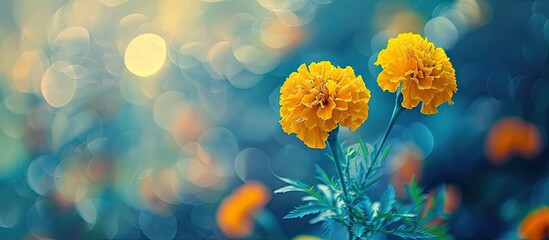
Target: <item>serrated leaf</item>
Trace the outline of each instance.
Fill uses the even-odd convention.
[[[372,205],[372,201],[366,196],[362,196],[358,202],[357,202],[356,206],[361,212],[366,219],[367,220],[371,220],[373,215]]]
[[[319,192],[323,194],[325,198],[331,202],[331,201],[333,198],[333,194],[331,190],[328,186],[321,184],[319,184],[316,186],[319,191]]]
[[[275,194],[291,192],[302,192],[306,191],[302,188],[299,188],[294,186],[288,185],[290,186],[285,186],[274,191]]]
[[[330,210],[328,210],[320,213],[316,216],[312,218],[309,222],[311,224],[315,224],[319,222],[324,222],[329,221],[335,216],[337,216],[334,211]]]
[[[387,213],[391,211],[396,201],[395,198],[395,191],[393,187],[389,184],[381,199],[380,208],[380,212],[383,213]]]
[[[295,207],[292,211],[291,209],[290,213],[285,216],[284,219],[301,218],[308,215],[315,214],[325,211],[330,210],[326,208],[325,207],[313,204],[305,204]]]

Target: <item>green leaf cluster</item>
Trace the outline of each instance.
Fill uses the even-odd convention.
[[[444,212],[445,186],[441,186],[432,198],[432,204],[427,206],[428,195],[423,193],[424,192],[415,179],[404,187],[411,201],[406,203],[396,200],[394,186],[387,185],[381,197],[375,198],[374,187],[378,189],[382,175],[380,170],[390,150],[391,146],[385,148],[379,160],[374,159],[376,152],[371,150],[377,148],[369,146],[363,141],[359,139],[359,143],[347,148],[344,152],[342,162],[343,176],[348,186],[349,199],[345,199],[342,187],[335,177],[331,177],[324,169],[317,165],[316,168],[317,178],[320,182],[313,186],[291,179],[276,176],[287,185],[275,191],[274,193],[303,192],[302,204],[296,207],[287,214],[284,218],[302,218],[306,216],[314,216],[308,221],[312,224],[322,222],[327,235],[333,232],[333,228],[336,223],[342,224],[351,229],[352,239],[369,239],[378,234],[386,234],[396,236],[405,239],[453,239],[448,233],[448,227],[433,220],[437,218],[447,218],[448,214]],[[333,160],[333,156],[327,156]]]

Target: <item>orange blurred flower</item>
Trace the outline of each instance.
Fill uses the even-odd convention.
[[[249,181],[237,189],[230,195],[225,198],[221,203],[217,211],[216,221],[220,229],[225,236],[232,238],[241,238],[247,236],[252,232],[254,224],[254,215],[265,207],[271,197],[271,192],[269,188],[257,181]]]
[[[444,212],[448,213],[452,213],[458,208],[461,203],[462,198],[461,191],[457,187],[450,185],[445,186]],[[436,191],[433,189],[429,194],[428,198],[426,200],[425,205],[425,209],[429,209],[433,204],[433,198],[436,194]],[[439,217],[428,223],[428,225],[437,224],[442,224],[444,221],[444,219]],[[427,214],[424,210],[423,215]]]
[[[513,154],[517,154],[529,158],[535,157],[541,149],[541,137],[538,128],[532,124],[515,117],[507,117],[497,122],[491,129],[485,141],[485,153],[489,160],[494,164],[502,164]]]
[[[294,133],[310,148],[325,148],[328,134],[339,125],[349,127],[351,131],[355,130],[368,118],[368,103],[371,96],[361,76],[356,76],[352,67],[341,68],[333,66],[329,61],[313,62],[308,67],[303,63],[296,72],[291,73],[282,86],[280,92],[280,114],[282,118],[280,122],[284,131],[289,134]]]
[[[423,157],[421,151],[415,143],[409,142],[405,146],[400,148],[397,153],[395,158],[391,161],[391,167],[394,171],[391,179],[391,183],[395,188],[395,192],[397,197],[403,199],[407,197],[407,194],[404,185],[410,183],[414,177],[418,180],[421,178],[422,164],[422,159]]]
[[[536,240],[540,240],[549,238],[549,206],[544,206],[532,212],[525,217],[521,223],[519,227],[518,234],[521,239]]]
[[[445,102],[453,104],[452,98],[457,89],[457,85],[455,75],[455,71],[450,61],[445,52],[442,48],[437,48],[425,38],[418,34],[407,33],[403,33],[394,38],[389,39],[387,48],[382,50],[378,55],[375,65],[380,65],[384,69],[378,76],[377,81],[379,86],[385,91],[395,92],[402,83],[401,93],[403,94],[402,108],[412,109],[422,102],[421,112],[424,114],[434,114],[438,112],[437,107]]]
[[[460,190],[456,187],[452,185],[446,185],[445,188],[445,194],[444,211],[448,213],[454,212],[459,206],[461,202],[461,194]],[[433,202],[433,197],[436,193],[437,192],[433,189],[434,190],[430,191],[429,196],[426,201],[426,208],[428,208],[432,206]]]

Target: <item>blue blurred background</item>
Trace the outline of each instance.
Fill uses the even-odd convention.
[[[393,147],[385,171],[383,183],[404,184],[415,174],[426,191],[444,183],[451,188],[452,216],[448,221],[452,234],[458,239],[516,239],[519,222],[532,209],[549,203],[549,155],[546,147],[549,118],[549,1],[506,0],[407,1],[311,0],[229,0],[166,0],[156,1],[134,0],[5,0],[0,2],[0,213],[0,239],[224,239],[215,222],[216,207],[234,188],[251,179],[259,180],[272,189],[282,186],[273,174],[315,183],[315,163],[330,169],[325,150],[310,150],[294,136],[287,135],[280,129],[278,110],[279,89],[285,78],[301,64],[325,60],[341,66],[352,66],[362,76],[371,92],[369,118],[357,132],[341,131],[342,138],[351,146],[361,137],[372,144],[379,139],[390,117],[395,96],[380,90],[375,81],[381,67],[373,65],[379,51],[385,47],[388,39],[402,32],[420,33],[446,52],[454,65],[459,89],[453,106],[442,105],[437,115],[424,116],[416,109],[402,114],[388,140]],[[282,238],[291,238],[299,234],[323,235],[320,225],[308,225],[307,220],[282,220],[283,215],[302,200],[300,194],[274,195],[260,217]],[[514,124],[498,124],[510,119]]]

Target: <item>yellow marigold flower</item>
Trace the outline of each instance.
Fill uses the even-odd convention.
[[[294,133],[310,148],[325,148],[329,132],[333,130],[339,125],[349,127],[351,131],[355,130],[368,118],[368,102],[371,96],[361,76],[356,76],[352,67],[341,68],[333,66],[329,61],[313,62],[307,67],[304,63],[287,78],[280,91],[280,114],[282,118],[280,122],[284,131],[289,134]]]
[[[549,238],[549,209],[548,205],[538,209],[526,216],[521,223],[519,227],[518,234],[521,239],[536,240],[540,240]]]
[[[271,197],[271,192],[269,188],[257,181],[249,181],[237,189],[230,195],[224,199],[217,210],[216,221],[220,229],[224,235],[230,238],[242,238],[247,236],[252,232],[254,224],[254,220],[253,218],[256,213],[262,210],[269,201]]]
[[[321,240],[323,239],[316,236],[308,235],[299,235],[291,239],[294,240]]]
[[[437,48],[425,38],[418,34],[407,33],[403,33],[394,38],[389,39],[387,48],[382,50],[378,55],[375,65],[380,65],[384,69],[378,76],[377,81],[380,87],[385,91],[395,92],[402,83],[401,93],[403,94],[402,107],[409,109],[417,106],[421,100],[422,104],[421,112],[424,114],[433,114],[438,112],[437,107],[445,102],[453,105],[452,96],[457,90],[455,71],[450,61],[445,52],[442,48]]]

